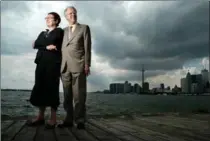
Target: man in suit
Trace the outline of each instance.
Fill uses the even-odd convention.
[[[76,8],[72,7],[67,7],[64,12],[66,18],[69,23],[68,27],[64,28],[64,35],[62,47],[62,54],[61,75],[61,79],[63,84],[64,94],[64,108],[66,112],[66,116],[63,122],[57,126],[60,127],[69,127],[73,126],[73,121],[75,121],[78,129],[85,129],[86,103],[86,77],[90,74],[91,58],[91,34],[90,29],[88,25],[80,24],[77,21],[77,12]],[[72,105],[74,100],[74,106]]]

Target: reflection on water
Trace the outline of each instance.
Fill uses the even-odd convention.
[[[87,114],[94,116],[108,116],[129,115],[145,113],[170,112],[189,112],[201,110],[208,112],[210,112],[210,96],[164,96],[158,95],[154,96],[144,95],[131,95],[103,94],[88,94],[87,101]],[[17,91],[19,92],[9,91],[1,91],[1,101],[2,115],[7,116],[13,117],[20,116],[30,116],[34,115],[38,108],[34,108],[27,100],[30,96],[30,92],[25,92]],[[65,115],[62,103],[63,99],[63,95],[61,92],[60,96],[61,104],[58,109],[58,115]],[[49,110],[46,111],[49,113]]]

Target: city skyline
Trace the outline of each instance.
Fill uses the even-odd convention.
[[[126,80],[132,83],[137,83],[141,84],[142,74],[141,75],[142,63],[146,69],[144,81],[149,82],[151,87],[157,87],[163,82],[171,87],[175,85],[180,86],[180,80],[188,71],[193,74],[198,73],[203,69],[203,66],[207,66],[207,70],[209,70],[209,56],[208,52],[209,22],[209,6],[208,1],[204,2],[166,1],[161,2],[151,1],[127,2],[129,1],[119,3],[111,1],[91,2],[77,2],[73,1],[69,2],[65,1],[60,2],[52,1],[26,1],[19,2],[3,1],[1,4],[1,10],[2,20],[1,33],[2,37],[1,41],[1,88],[28,89],[33,88],[35,67],[34,60],[36,53],[31,47],[33,40],[35,40],[39,33],[46,28],[44,18],[48,12],[54,11],[59,13],[62,19],[60,27],[64,28],[67,24],[62,11],[68,6],[73,5],[78,9],[78,22],[90,25],[93,43],[91,74],[88,78],[88,91],[93,91],[102,90],[108,86],[111,82],[122,82]],[[62,82],[59,89],[62,91]],[[110,9],[105,12],[104,9]]]
[[[173,87],[169,86],[163,82],[158,85],[160,86],[156,87],[150,87],[150,82],[145,82],[143,79],[144,79],[143,72],[142,73],[142,78],[143,78],[141,84],[139,83],[131,83],[127,80],[124,81],[124,83],[110,83],[108,89],[104,89],[104,93],[133,93],[131,92],[138,93],[157,91],[160,90],[160,92],[164,92],[165,89],[167,93],[168,92],[171,92],[169,91],[177,88],[180,89],[180,92],[185,93],[206,93],[210,91],[210,85],[209,87],[210,82],[209,77],[209,72],[205,67],[200,73],[192,74],[189,72],[182,78],[180,80],[180,87],[178,87],[179,85],[175,84]],[[144,68],[141,69],[144,70]]]
[[[161,84],[164,84],[165,88],[168,87],[172,88],[176,86],[181,87],[181,79],[186,78],[187,74],[190,73],[192,75],[201,75],[201,72],[205,70],[206,71],[208,72],[208,76],[207,77],[209,78],[207,78],[210,83],[209,72],[208,70],[205,66],[204,68],[200,70],[192,71],[188,70],[185,75],[184,74],[182,78],[181,76],[179,83],[178,84],[174,84],[174,86],[168,85],[165,83],[163,82],[165,81],[160,81],[160,83],[155,86],[152,86],[151,89],[155,88],[159,88]],[[124,83],[127,81],[130,82],[129,80],[125,80],[123,81],[119,81],[111,82],[111,84]],[[143,85],[141,84],[143,84],[141,80],[138,82],[134,82],[130,84],[137,84],[141,86]],[[144,80],[144,82],[151,84],[150,83],[150,82]],[[142,74],[142,71],[141,72]]]

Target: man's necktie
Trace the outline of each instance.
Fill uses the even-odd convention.
[[[72,32],[72,26],[70,26],[69,29],[69,40],[71,38]]]

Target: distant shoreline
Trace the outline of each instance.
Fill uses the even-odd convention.
[[[112,95],[127,95],[127,94],[131,95],[135,94],[140,95],[162,95],[166,96],[169,95],[180,96],[184,95],[182,96],[210,96],[210,94],[208,93],[197,94],[195,93],[190,94],[182,93],[166,93],[162,92],[164,93],[139,93],[141,94],[133,93],[115,93]],[[30,92],[33,90],[25,89],[1,89],[1,91],[19,91]],[[95,93],[100,94],[104,94],[108,95],[112,93],[106,93],[99,91],[95,91],[97,92],[86,92],[88,93],[97,94]],[[64,93],[62,92],[61,92],[59,93]]]
[[[31,91],[33,90],[23,89],[1,89],[1,91]]]
[[[112,114],[102,115],[89,115],[88,113],[87,118],[90,119],[132,119],[137,116],[145,117],[149,117],[164,116],[174,115],[175,116],[182,116],[199,115],[205,115],[210,116],[210,112],[203,112],[199,111],[196,111],[192,112],[184,112],[186,113],[180,112],[162,112],[150,113],[146,113],[130,114],[126,114],[116,115]],[[23,120],[33,118],[35,117],[31,115],[16,116],[2,115],[1,113],[1,119],[2,121],[9,120]],[[57,115],[57,119],[60,120],[65,118],[65,115]],[[46,118],[49,118],[50,115],[46,114],[48,115],[45,115]]]

